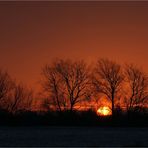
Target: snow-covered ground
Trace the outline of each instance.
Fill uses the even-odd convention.
[[[0,146],[41,146],[39,147],[47,146],[80,146],[78,147],[87,146],[141,146],[148,146],[148,128],[124,128],[98,127],[0,127]]]

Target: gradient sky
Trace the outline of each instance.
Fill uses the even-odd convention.
[[[142,66],[148,73],[148,2],[0,2],[0,67],[7,70],[14,79],[15,77],[18,81],[22,81],[29,86],[36,88],[39,86],[38,82],[41,77],[41,67],[48,63],[56,57],[61,58],[83,59],[89,62],[94,61],[99,57],[107,57],[121,63],[128,62],[133,62]]]

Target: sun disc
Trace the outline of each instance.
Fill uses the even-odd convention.
[[[97,113],[98,115],[105,116],[111,115],[111,111],[109,107],[105,106],[98,108]]]

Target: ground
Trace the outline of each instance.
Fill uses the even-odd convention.
[[[80,146],[78,147],[87,146],[141,146],[148,146],[148,141],[147,137],[148,133],[148,128],[125,128],[101,127],[0,127],[0,146],[31,146],[35,146],[35,147],[39,146],[43,147],[44,146]]]

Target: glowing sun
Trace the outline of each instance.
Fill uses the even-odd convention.
[[[99,108],[98,107],[97,114],[103,116],[111,115],[112,113],[110,108],[106,106],[104,106]]]

